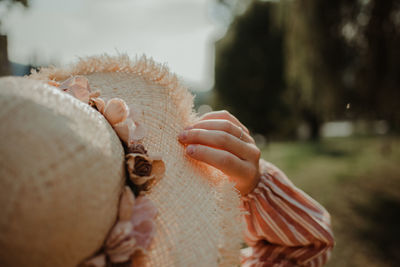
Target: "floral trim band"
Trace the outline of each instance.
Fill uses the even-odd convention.
[[[124,191],[121,197],[119,209],[118,220],[111,230],[104,244],[102,249],[98,254],[84,262],[81,266],[90,267],[120,266],[121,263],[124,266],[142,266],[138,263],[143,260],[149,246],[155,234],[155,225],[154,220],[157,214],[157,210],[154,204],[149,199],[144,196],[140,196],[135,199],[134,195],[129,187],[125,186]]]
[[[87,78],[83,76],[74,76],[57,85],[59,88],[65,92],[70,94],[85,103],[89,104],[101,113],[105,117],[121,140],[128,146],[141,140],[146,134],[146,130],[144,126],[138,123],[135,119],[139,113],[135,110],[133,106],[129,107],[125,102],[125,101],[119,98],[115,98],[111,99],[106,102],[100,97],[100,91],[92,92],[89,85]],[[56,85],[58,84],[52,81],[51,85]]]
[[[145,192],[149,190],[165,174],[165,165],[160,156],[154,155],[150,156],[144,146],[139,143],[146,135],[146,128],[141,124],[137,122],[138,113],[133,106],[128,106],[125,101],[119,98],[113,98],[107,101],[100,97],[100,91],[92,92],[87,78],[83,76],[73,76],[60,83],[52,81],[48,83],[75,97],[81,101],[90,105],[103,115],[110,124],[122,142],[125,150],[125,161],[126,171],[134,191],[138,195],[136,199],[129,186],[125,186],[120,201],[118,218],[108,235],[100,251],[94,256],[83,262],[79,266],[92,267],[119,266],[140,266],[155,234],[155,219],[157,212],[155,205],[145,196]]]

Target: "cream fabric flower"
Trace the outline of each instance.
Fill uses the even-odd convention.
[[[144,138],[146,131],[145,127],[137,121],[139,113],[135,111],[133,107],[128,107],[124,100],[117,98],[110,99],[107,103],[101,98],[99,92],[91,92],[90,86],[87,78],[83,76],[72,76],[58,85],[57,83],[53,82],[51,84],[72,95],[81,101],[89,104],[97,109],[107,120],[111,125],[121,140],[128,145],[129,145]]]
[[[89,101],[91,89],[90,89],[88,81],[86,77],[82,76],[73,76],[68,79],[62,82],[59,86],[60,89],[72,95],[78,99],[85,103],[88,103]]]
[[[125,102],[119,98],[115,98],[111,99],[105,104],[104,100],[100,98],[93,98],[93,102],[100,113],[102,113],[111,125],[119,137],[125,144],[129,145],[140,140],[144,138],[146,131],[145,127],[137,121],[137,117],[133,107],[128,107]]]

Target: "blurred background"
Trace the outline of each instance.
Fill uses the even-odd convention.
[[[400,0],[279,0],[273,1],[237,0],[40,0],[11,1],[0,0],[0,75],[28,75],[31,68],[72,63],[82,56],[105,53],[113,54],[127,53],[133,58],[145,54],[168,66],[196,96],[195,107],[199,114],[218,109],[227,109],[248,126],[263,152],[263,157],[283,169],[293,182],[325,206],[330,211],[337,243],[328,266],[399,266],[400,260],[400,73]]]

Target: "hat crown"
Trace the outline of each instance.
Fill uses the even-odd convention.
[[[106,235],[116,219],[119,195],[124,182],[123,169],[123,152],[120,142],[106,120],[92,108],[55,88],[34,80],[13,77],[0,79],[0,137],[2,141],[0,145],[0,204],[2,211],[0,218],[0,266],[76,266],[80,261],[100,248]]]

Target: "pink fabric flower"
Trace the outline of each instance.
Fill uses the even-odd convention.
[[[133,107],[128,107],[124,100],[117,98],[113,98],[106,103],[100,96],[100,92],[91,92],[90,86],[87,78],[83,76],[73,76],[59,84],[55,83],[51,83],[53,86],[58,85],[58,88],[72,95],[83,102],[89,104],[97,109],[107,120],[111,125],[121,140],[129,146],[131,144],[142,139],[146,135],[146,130],[144,126],[137,122],[139,113],[135,111]]]
[[[130,261],[136,255],[145,255],[155,235],[155,225],[154,220],[157,214],[157,210],[152,201],[141,195],[136,200],[130,188],[125,186],[120,202],[118,220],[112,229],[105,242],[104,253],[95,256],[84,262],[83,266],[106,267],[106,256],[111,263],[122,263]]]
[[[120,263],[137,262],[142,260],[155,234],[155,225],[154,220],[157,214],[156,208],[149,199],[143,196],[138,197],[136,200],[132,192],[129,187],[125,186],[120,202],[118,221],[111,230],[101,253],[87,260],[81,264],[82,266],[105,267],[108,262],[115,263]],[[144,126],[137,122],[139,113],[135,112],[134,107],[128,107],[124,100],[117,98],[110,99],[107,103],[101,98],[99,92],[91,92],[88,80],[83,76],[73,76],[59,84],[53,81],[48,84],[59,87],[63,91],[72,95],[81,101],[86,103],[95,108],[104,116],[111,125],[121,140],[126,143],[128,147],[143,138],[146,132]],[[153,179],[165,173],[165,164],[158,158],[149,158],[146,153],[146,160],[150,160],[153,166],[150,165],[147,178]],[[132,156],[127,158],[127,164],[131,167],[131,171],[136,170],[134,165],[135,154],[128,154]]]
[[[97,255],[84,262],[83,264],[79,265],[79,267],[81,266],[86,267],[102,267],[106,266],[106,258],[105,254],[101,254]]]
[[[146,132],[145,127],[141,124],[137,122],[137,113],[132,106],[128,107],[126,103],[122,99],[118,98],[114,98],[109,100],[107,104],[100,98],[92,98],[94,103],[99,112],[101,112],[111,125],[121,140],[129,146],[131,144],[140,140],[145,136]]]
[[[155,234],[155,225],[154,220],[157,214],[156,208],[149,199],[143,196],[138,197],[135,201],[132,191],[126,185],[123,195],[122,194],[119,212],[119,218],[117,223],[113,228],[105,244],[105,252],[109,257],[110,261],[116,263],[124,262],[128,261],[133,254],[137,251],[146,252]]]
[[[89,83],[86,77],[82,76],[73,76],[68,79],[62,82],[59,87],[62,90],[72,95],[78,99],[85,103],[89,103],[90,94],[91,90],[89,86]]]
[[[136,248],[142,250],[145,254],[155,234],[155,228],[156,228],[154,220],[157,214],[157,210],[151,200],[143,196],[139,196],[136,200],[133,209],[133,215],[130,220],[133,226],[132,230],[131,235],[136,241]]]

